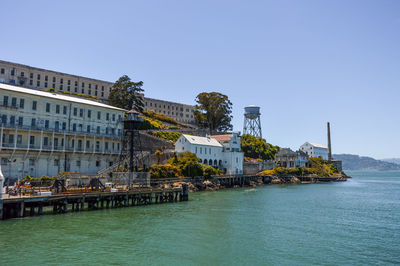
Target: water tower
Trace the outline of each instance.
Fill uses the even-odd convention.
[[[247,134],[262,138],[262,134],[260,116],[260,107],[255,106],[251,105],[252,106],[245,107],[244,119],[244,123],[243,134]]]

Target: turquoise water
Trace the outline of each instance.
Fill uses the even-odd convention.
[[[137,207],[10,220],[0,222],[0,265],[86,264],[185,265],[299,265],[324,264],[335,265],[400,264],[400,172],[350,172],[354,178],[342,183],[299,185],[274,185],[249,189],[237,189],[190,194],[190,202]]]

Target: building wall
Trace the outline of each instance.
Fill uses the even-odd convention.
[[[300,145],[300,150],[304,152],[310,157],[322,157],[322,159],[327,160],[328,160],[328,149],[326,148],[318,147],[314,146],[307,142],[301,146]]]
[[[0,60],[0,83],[4,83],[34,89],[47,89],[52,88],[63,91],[71,92],[98,97],[99,101],[107,102],[109,94],[112,88],[113,82],[104,81],[80,76],[63,73],[29,66]],[[179,122],[194,124],[194,113],[193,115],[194,106],[190,105],[149,98],[144,97],[145,110],[154,110],[155,112],[164,114],[173,118]]]
[[[39,96],[0,89],[0,156],[4,175],[14,178],[21,177],[29,174],[38,177],[45,175],[52,176],[57,175],[59,171],[94,173],[116,161],[122,149],[122,140],[123,128],[121,120],[125,111]]]
[[[224,148],[219,146],[214,146],[204,145],[192,144],[182,135],[175,145],[175,152],[183,152],[188,151],[196,154],[197,157],[200,158],[202,163],[211,165],[217,167],[226,171],[226,174],[243,174],[243,167],[244,153],[239,151],[232,152],[232,147],[227,151],[223,151]]]
[[[195,124],[194,115],[194,106],[172,102],[160,100],[144,97],[144,105],[145,103],[144,109],[147,111],[152,110],[156,112],[156,113],[160,113],[165,115],[171,117],[177,121],[182,123]]]

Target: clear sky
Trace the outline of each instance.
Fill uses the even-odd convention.
[[[312,0],[274,1],[192,1],[152,0],[134,1],[34,1],[2,0],[0,22],[0,59],[115,82],[123,73],[135,80],[144,80],[145,94],[150,97],[192,104],[197,94],[203,91],[218,91],[228,95],[233,103],[234,130],[243,131],[243,108],[247,105],[261,106],[263,135],[270,143],[295,149],[308,140],[326,145],[326,122],[331,121],[333,152],[359,154],[377,158],[400,157],[400,1],[396,0],[357,0],[316,1]]]

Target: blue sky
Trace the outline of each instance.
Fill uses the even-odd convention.
[[[135,80],[143,80],[146,96],[192,104],[196,95],[203,91],[218,91],[228,95],[233,103],[234,130],[243,131],[243,109],[247,104],[261,106],[263,134],[269,143],[296,149],[307,140],[326,144],[326,122],[331,121],[333,148],[334,153],[351,153],[381,158],[400,156],[400,1],[377,0],[325,1],[301,0],[293,1],[178,1],[31,1],[3,0],[1,16],[0,59],[84,76],[113,81],[125,73]]]

